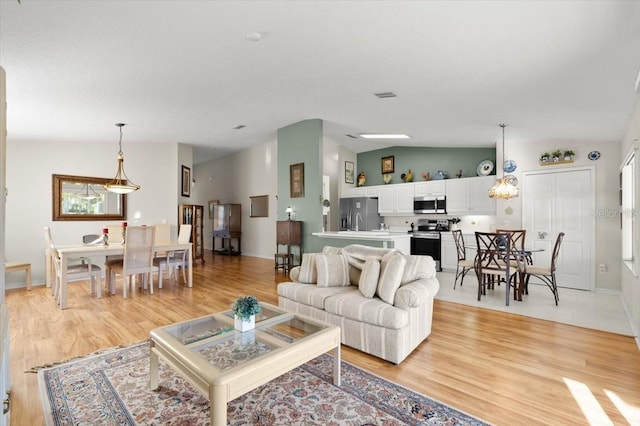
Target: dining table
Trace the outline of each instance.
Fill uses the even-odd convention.
[[[82,257],[91,257],[124,255],[124,245],[121,243],[116,243],[105,245],[101,244],[87,244],[65,245],[56,246],[60,259],[62,271],[66,271],[68,267],[70,259]],[[154,244],[154,252],[185,250],[188,252],[186,257],[187,261],[188,272],[187,287],[191,288],[193,284],[192,263],[192,243],[189,242],[183,243],[177,241],[159,241]],[[59,303],[60,309],[67,309],[67,289],[68,283],[66,274],[61,274],[60,283]],[[46,274],[47,286],[50,286],[55,278],[55,271],[49,253],[47,256]],[[108,283],[108,276],[106,280]]]

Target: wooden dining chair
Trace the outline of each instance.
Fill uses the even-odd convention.
[[[511,242],[511,251],[518,250],[524,253],[525,249],[526,229],[496,229],[495,232],[508,234]],[[514,277],[514,284],[516,287],[517,300],[522,301],[522,293],[528,294],[527,285],[526,287],[527,281],[525,275],[520,273]],[[532,257],[529,255],[525,255],[524,259],[530,266],[532,263]],[[519,267],[515,259],[511,257],[510,261],[512,266],[516,268]]]
[[[461,230],[453,230],[452,232],[454,241],[456,246],[457,256],[456,275],[454,281],[454,289],[455,289],[459,278],[460,280],[460,285],[462,286],[465,275],[470,271],[474,269],[474,259],[466,259],[466,253],[464,239],[463,235]]]
[[[495,232],[476,232],[477,253],[474,264],[474,267],[478,281],[478,301],[480,301],[482,295],[486,295],[486,288],[494,288],[495,283],[505,282],[505,290],[508,294],[512,285],[513,287],[513,276],[518,270],[517,266],[511,267],[510,263],[508,268],[504,259],[508,258],[511,248],[511,240],[508,234]]]
[[[109,280],[111,293],[115,294],[115,279],[117,275],[122,276],[123,282],[123,298],[127,298],[127,291],[133,282],[133,277],[138,276],[143,278],[143,289],[148,286],[150,294],[153,294],[153,273],[158,271],[158,267],[153,264],[153,259],[155,239],[155,227],[151,226],[128,226],[126,232],[126,238],[124,246],[124,255],[121,262],[114,262],[109,265]]]
[[[519,272],[525,275],[525,286],[527,286],[530,277],[536,277],[550,289],[554,296],[556,306],[558,305],[559,299],[556,276],[555,276],[560,248],[565,234],[564,232],[560,232],[557,237],[553,250],[550,265],[548,268],[531,265],[526,261],[525,256],[516,256]]]

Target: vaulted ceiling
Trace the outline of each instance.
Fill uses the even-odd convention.
[[[325,135],[359,153],[388,146],[493,146],[502,137],[498,123],[508,123],[507,138],[519,144],[553,140],[569,145],[587,141],[614,143],[622,140],[636,97],[635,85],[640,63],[640,1],[211,1],[136,1],[0,0],[0,64],[7,71],[8,143],[72,141],[116,144],[119,135],[114,123],[125,122],[124,143],[183,143],[193,145],[195,164],[276,139],[276,129],[311,117],[325,120]],[[407,141],[373,142],[347,136],[373,132],[406,133],[412,137]],[[397,97],[381,99],[373,95],[380,92],[393,92]]]

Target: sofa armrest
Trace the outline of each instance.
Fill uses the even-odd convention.
[[[293,267],[289,272],[289,276],[291,280],[292,281],[296,283],[300,273],[300,266],[295,266],[297,267]]]
[[[400,287],[396,292],[394,300],[394,306],[402,309],[415,308],[419,306],[429,299],[433,299],[439,290],[439,283],[436,278],[429,278],[427,279],[420,279],[407,284]]]

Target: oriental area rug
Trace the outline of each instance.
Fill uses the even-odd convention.
[[[142,342],[123,348],[112,349],[52,366],[36,368],[40,389],[46,425],[210,425],[210,414],[208,400],[160,359],[159,387],[156,391],[149,390],[149,342]],[[484,425],[485,423],[453,408],[367,372],[343,361],[342,366],[342,385],[338,387],[332,384],[332,356],[325,354],[230,402],[227,407],[228,425],[398,425],[411,424],[440,425]]]

